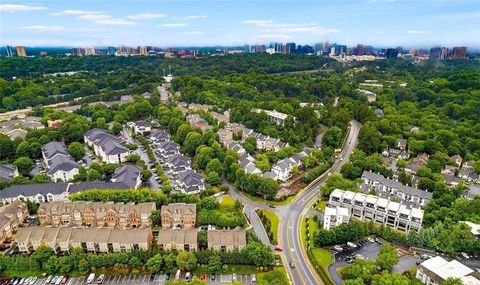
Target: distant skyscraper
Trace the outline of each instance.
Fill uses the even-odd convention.
[[[467,57],[467,47],[453,47],[451,57],[451,59],[458,60],[462,59],[466,59]]]
[[[26,57],[27,55],[25,49],[25,47],[23,46],[16,46],[16,48],[17,56],[22,57]]]
[[[142,55],[146,56],[148,55],[147,48],[146,46],[139,46],[138,49],[139,54]]]
[[[6,48],[7,57],[12,57],[14,54],[13,49],[12,47],[7,45]]]
[[[294,43],[286,43],[284,50],[284,53],[287,54],[295,53],[296,51],[296,44]]]
[[[96,49],[93,47],[88,47],[84,49],[85,51],[85,55],[87,56],[92,55],[96,55]]]
[[[398,57],[398,53],[399,53],[397,49],[390,48],[389,47],[386,51],[385,57],[388,59],[396,59]]]
[[[430,49],[430,50],[429,60],[436,61],[434,60],[439,60],[441,59],[442,49],[439,47],[434,47]]]
[[[116,51],[116,48],[114,47],[108,47],[107,50],[107,54],[110,55],[114,55]]]
[[[274,52],[277,53],[283,53],[284,49],[284,47],[283,43],[275,43],[273,44]]]
[[[85,54],[85,49],[83,48],[72,48],[72,54],[76,56],[84,56]]]
[[[329,41],[324,41],[323,44],[323,52],[329,52]]]

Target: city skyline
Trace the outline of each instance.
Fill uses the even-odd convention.
[[[16,1],[0,4],[1,21],[0,45],[49,46],[82,46],[153,45],[162,47],[173,46],[209,46],[216,45],[233,46],[237,45],[276,42],[293,42],[309,44],[326,40],[353,46],[359,43],[377,46],[429,47],[434,46],[466,46],[476,48],[480,46],[480,7],[475,1],[464,0],[453,3],[446,1],[409,1],[391,0],[333,1],[305,1],[299,2],[247,1],[233,2],[205,1],[201,3],[190,1],[162,2],[138,1],[133,4],[126,1],[116,6],[112,1],[92,2],[67,2],[55,1],[28,2]]]

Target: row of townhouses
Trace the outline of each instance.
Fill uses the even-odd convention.
[[[113,228],[66,227],[55,227],[38,226],[32,227],[19,228],[15,237],[16,242],[20,253],[30,253],[36,250],[42,245],[52,248],[55,253],[69,253],[75,248],[82,248],[88,252],[100,253],[117,252],[126,252],[139,249],[148,250],[151,246],[153,239],[152,231],[150,227],[144,228],[125,229]]]
[[[19,201],[15,201],[7,205],[0,207],[0,226],[1,230],[0,241],[2,244],[4,241],[13,237],[14,232],[16,232],[19,227],[23,222],[28,215],[28,209],[26,203]]]
[[[418,231],[422,228],[423,216],[423,210],[376,196],[360,193],[335,189],[331,194],[328,202],[328,206],[333,207],[338,207],[347,208],[350,216],[363,220],[369,220],[391,227],[396,230],[407,232],[413,230]]]
[[[199,114],[191,114],[186,116],[186,119],[192,127],[200,129],[203,133],[204,132],[207,130],[212,129],[212,127],[208,122],[208,121],[202,118],[201,118]]]
[[[126,147],[122,145],[120,139],[106,132],[106,130],[98,128],[94,128],[85,133],[84,138],[85,143],[90,147],[93,147],[95,155],[101,158],[102,162],[108,163],[119,164],[125,162],[127,157],[131,153]]]
[[[291,178],[293,174],[293,168],[302,166],[302,157],[308,156],[312,153],[313,149],[305,147],[303,150],[289,158],[282,159],[272,166],[271,171],[263,173],[263,176],[284,182]]]
[[[47,175],[52,178],[53,181],[63,181],[65,182],[73,179],[76,174],[78,174],[80,166],[68,153],[67,146],[62,142],[53,141],[46,144],[42,147],[42,154],[43,160]]]
[[[162,130],[155,130],[150,137],[150,141],[161,164],[167,175],[172,178],[173,182],[177,189],[178,189],[184,193],[192,194],[196,194],[205,189],[205,181],[203,177],[192,169],[191,163],[190,159],[181,154],[180,149],[180,145],[170,140],[171,137],[169,133]]]
[[[59,202],[41,203],[38,209],[38,218],[41,225],[66,226],[82,226],[105,227],[134,228],[151,226],[151,218],[152,212],[156,210],[155,203],[141,203],[137,204],[133,203],[126,204],[109,202],[105,203],[101,202],[89,202],[77,201],[75,202]]]
[[[111,182],[97,181],[92,181],[77,183],[63,183],[65,182],[53,183],[22,184],[12,185],[0,191],[0,201],[3,203],[10,203],[17,200],[25,200],[25,199],[39,203],[57,201],[68,201],[68,195],[70,194],[92,189],[118,190],[127,189],[136,189],[141,183],[140,167],[132,165],[126,165],[116,170],[112,177]]]
[[[176,229],[181,228],[186,229],[190,229],[195,228],[196,218],[196,204],[176,203],[171,203],[161,207],[161,224],[163,229],[173,228]]]
[[[16,177],[19,176],[18,168],[15,165],[11,164],[3,164],[5,165],[0,165],[0,181],[4,180],[8,181],[11,180]]]
[[[379,174],[368,171],[364,171],[362,174],[363,184],[359,185],[359,188],[363,190],[368,194],[373,188],[377,196],[391,200],[395,200],[401,202],[405,204],[410,204],[416,206],[425,206],[432,198],[432,193],[422,190],[407,186],[399,182],[385,177]]]

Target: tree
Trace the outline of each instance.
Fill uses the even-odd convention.
[[[217,273],[221,271],[222,267],[222,263],[220,258],[218,255],[214,254],[215,255],[211,255],[208,262],[208,269],[210,273]]]
[[[32,260],[37,263],[40,268],[42,267],[47,260],[49,260],[50,257],[54,256],[54,251],[49,247],[42,245],[37,248],[37,249],[31,256]]]
[[[106,123],[106,121],[104,117],[101,117],[97,119],[95,123],[97,128],[108,129],[108,127]]]
[[[47,183],[51,182],[51,177],[49,177],[46,173],[42,173],[40,174],[34,175],[31,180],[32,183]]]
[[[197,235],[197,240],[200,248],[202,249],[206,249],[208,246],[208,235],[207,231],[203,230],[200,230]]]
[[[69,145],[68,150],[69,154],[77,161],[81,160],[85,155],[85,151],[83,146],[81,143],[77,142],[73,142]]]
[[[148,260],[146,264],[148,269],[154,273],[158,273],[161,272],[162,268],[164,263],[163,258],[161,254],[157,254],[155,255],[149,259]]]
[[[149,180],[153,175],[151,171],[147,169],[143,169],[142,171],[141,169],[141,173],[140,171],[142,181],[144,181],[144,182]]]
[[[159,225],[161,219],[161,215],[160,211],[156,210],[152,211],[151,217],[150,217],[152,221],[152,225],[154,226]]]
[[[341,138],[342,140],[343,132],[338,126],[333,126],[326,131],[322,139],[322,141],[323,145],[328,146],[335,148],[338,148],[342,143]]]
[[[202,135],[196,132],[189,132],[187,135],[183,144],[184,149],[183,147],[184,152],[188,154],[193,157],[197,148],[202,144]]]
[[[216,172],[212,171],[208,173],[207,178],[207,182],[211,184],[212,185],[219,185],[221,183],[221,179],[220,175]]]
[[[15,166],[17,167],[20,174],[24,176],[27,176],[31,170],[32,171],[34,168],[34,164],[32,160],[28,157],[21,157],[14,161]]]
[[[247,245],[244,249],[244,251],[247,257],[250,262],[257,266],[267,266],[271,264],[274,260],[274,255],[270,249],[262,244],[258,242],[251,242],[247,244]]]
[[[177,266],[176,259],[177,258],[176,254],[172,252],[173,253],[171,253],[164,257],[164,260],[165,266],[168,270],[172,270]]]
[[[177,266],[182,270],[191,271],[195,269],[197,265],[197,259],[194,253],[192,252],[182,251],[177,255],[176,260]]]
[[[390,272],[394,265],[398,263],[399,259],[395,247],[394,247],[390,245],[382,245],[379,252],[378,256],[376,260],[376,265],[389,272]]]
[[[201,199],[199,206],[200,209],[211,210],[217,209],[219,205],[219,204],[213,196],[208,196],[210,197],[205,197]]]
[[[15,144],[7,135],[1,134],[0,135],[0,160],[3,160],[7,158],[12,157],[15,155],[16,147],[15,149]]]
[[[113,121],[112,127],[111,129],[113,134],[116,135],[120,134],[120,133],[123,129],[122,123],[121,125],[120,123],[115,121],[114,123]]]
[[[102,178],[102,174],[100,173],[95,169],[89,169],[87,172],[87,181],[91,181],[100,180]]]
[[[209,161],[206,167],[206,173],[215,172],[219,175],[222,175],[223,173],[223,165],[221,161],[218,159],[216,158]]]
[[[464,284],[461,279],[457,278],[450,277],[446,279],[442,284],[443,285],[462,285]]]

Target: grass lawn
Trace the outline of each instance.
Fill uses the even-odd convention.
[[[228,265],[228,270],[225,272],[216,272],[216,274],[230,274],[235,273],[238,275],[246,275],[255,274],[256,272],[256,266],[248,265]],[[201,267],[194,270],[194,274],[198,276],[202,273],[209,273],[206,268],[201,268]]]
[[[322,248],[312,248],[312,252],[313,256],[318,263],[328,272],[328,267],[333,261],[331,253],[327,250]]]
[[[220,207],[223,208],[234,208],[236,200],[236,199],[229,195],[223,195],[220,200]]]
[[[44,272],[40,270],[30,270],[18,269],[14,270],[12,269],[10,270],[5,270],[2,274],[2,276],[13,277],[19,277],[23,278],[37,276],[37,277],[41,277]]]
[[[313,247],[314,234],[319,228],[319,227],[318,223],[314,221],[312,217],[310,217],[308,218],[309,226],[309,231],[310,243]],[[305,217],[302,217],[301,224],[301,239],[304,245],[306,246],[307,235],[306,232],[306,227],[305,222],[306,224],[307,220]]]
[[[262,212],[270,221],[271,225],[271,230],[273,234],[274,241],[272,241],[272,244],[276,244],[278,240],[278,233],[279,223],[279,219],[277,215],[271,211],[264,209],[260,209],[256,211]]]
[[[267,205],[276,205],[278,206],[283,205],[287,205],[291,203],[296,196],[297,195],[287,197],[284,201],[276,201],[266,200],[262,198],[257,196],[251,195],[247,193],[240,191],[242,194],[244,196],[250,199],[251,200],[258,202],[263,203]]]
[[[285,270],[283,267],[278,267],[271,271],[267,272],[261,272],[257,273],[257,284],[262,285],[288,285],[289,283]]]
[[[325,211],[325,209],[327,201],[323,200],[321,200],[317,205],[317,210],[319,210],[323,212]]]

